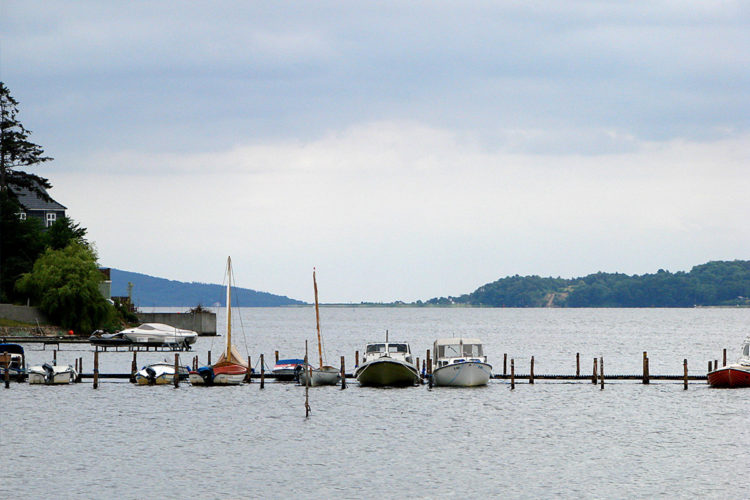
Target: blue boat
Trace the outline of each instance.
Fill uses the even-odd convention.
[[[273,375],[275,376],[276,380],[289,381],[295,380],[299,370],[301,370],[304,363],[304,359],[293,358],[289,359],[279,359],[272,370]]]
[[[0,362],[0,380],[4,380],[6,375],[6,370],[9,371],[9,378],[18,381],[24,381],[27,375],[25,355],[22,345],[7,343],[0,343],[0,358],[3,362]],[[2,359],[5,354],[8,358],[7,361]]]

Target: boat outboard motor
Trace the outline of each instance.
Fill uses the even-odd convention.
[[[214,377],[214,373],[212,367],[201,367],[197,369],[197,373],[201,376],[203,380],[206,385],[212,385]]]
[[[54,375],[54,371],[53,367],[49,364],[45,362],[42,366],[42,367],[45,372],[45,384],[49,384],[53,382]]]
[[[147,378],[149,382],[150,386],[151,385],[155,384],[156,374],[155,370],[151,367],[150,366],[145,368],[145,370],[147,374]]]

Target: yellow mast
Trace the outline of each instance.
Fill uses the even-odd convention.
[[[321,340],[320,327],[319,310],[318,299],[318,292],[316,280],[315,267],[313,273],[314,289],[315,303],[316,321],[318,341],[320,368],[322,369],[323,365],[322,352]]]
[[[231,257],[228,257],[227,262],[227,283],[226,306],[227,316],[226,349],[225,357],[227,362],[231,362],[231,314],[231,281],[232,277],[231,264]]]

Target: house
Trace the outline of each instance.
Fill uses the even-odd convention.
[[[48,201],[43,200],[38,194],[25,188],[16,188],[12,189],[17,196],[22,210],[18,213],[20,220],[25,220],[29,217],[39,218],[43,223],[45,228],[51,226],[56,220],[65,216],[66,207],[51,199]],[[41,188],[45,193],[45,189]]]

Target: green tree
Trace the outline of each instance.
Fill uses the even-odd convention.
[[[66,247],[69,243],[74,241],[86,244],[85,236],[88,231],[67,217],[62,217],[58,219],[43,233],[43,237],[45,246],[54,250],[58,250]]]
[[[87,334],[113,320],[116,314],[114,308],[104,299],[99,290],[99,285],[103,278],[96,264],[96,255],[92,248],[85,244],[77,241],[72,241],[69,245],[60,250],[47,249],[35,263],[31,272],[23,275],[16,285],[19,292],[26,294],[49,318],[52,322],[81,334]]]
[[[18,204],[0,191],[0,267],[2,271],[0,278],[0,302],[21,300],[14,288],[16,282],[22,274],[30,271],[35,261],[44,250],[42,221],[33,217],[21,221],[16,214],[20,211]]]

